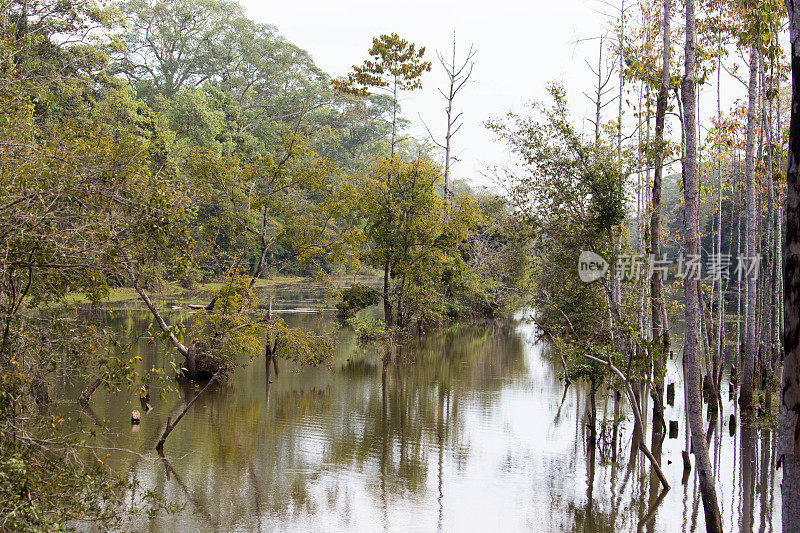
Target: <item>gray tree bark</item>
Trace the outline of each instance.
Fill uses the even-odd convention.
[[[454,32],[452,50],[452,59],[449,63],[442,54],[437,53],[438,58],[448,77],[449,83],[449,91],[446,95],[441,89],[440,92],[447,102],[446,110],[447,126],[444,143],[434,142],[445,150],[444,186],[444,194],[448,215],[452,203],[453,193],[450,184],[451,170],[453,159],[451,142],[452,138],[461,128],[460,118],[463,112],[455,112],[453,105],[456,96],[470,79],[474,66],[473,59],[476,53],[473,46],[470,47],[463,62],[456,64],[456,41]]]
[[[751,48],[749,72],[748,104],[745,157],[746,203],[745,238],[745,263],[749,266],[750,261],[756,256],[756,238],[757,226],[756,215],[755,170],[755,134],[758,62],[758,55],[757,46],[754,42]],[[753,401],[754,369],[757,349],[756,336],[756,278],[755,273],[746,268],[745,273],[745,352],[742,367],[739,404],[744,413],[753,409]]]
[[[787,217],[786,239],[783,251],[784,261],[784,364],[782,380],[779,422],[779,460],[783,466],[782,499],[782,526],[785,533],[800,531],[800,0],[785,0],[790,22],[792,77],[792,94],[787,173],[786,213]]]
[[[721,518],[703,423],[701,388],[699,297],[697,283],[688,279],[684,282],[686,331],[685,349],[686,381],[688,404],[687,408],[692,442],[703,505],[707,532],[722,532]],[[695,4],[694,0],[686,0],[686,11],[685,70],[681,88],[681,94],[684,105],[685,154],[684,169],[684,189],[685,209],[684,220],[686,257],[698,254],[698,229],[697,224],[698,202],[698,177],[696,123],[696,81]]]
[[[773,161],[774,159],[772,121],[772,101],[768,92],[774,78],[770,76],[769,84],[766,77],[766,66],[763,52],[760,56],[762,108],[762,121],[766,134],[766,138],[768,170],[768,215],[767,238],[767,279],[765,296],[768,300],[768,308],[765,314],[765,335],[764,372],[768,378],[765,389],[765,405],[768,410],[772,404],[772,384],[774,379],[775,365],[777,358],[777,336],[776,332],[779,282],[777,278],[778,274],[776,244],[780,237],[776,230],[776,202]]]
[[[723,279],[721,275],[718,280],[717,305],[717,321],[714,358],[714,384],[720,400],[721,398],[721,387],[722,369],[724,361],[724,350],[725,338],[723,333],[725,314],[725,309],[723,295]],[[717,235],[716,250],[718,257],[722,258],[722,214],[723,190],[722,149],[721,142],[718,142],[717,159],[717,185],[718,189],[717,204]],[[722,117],[721,104],[721,79],[723,47],[721,30],[718,34],[718,40],[717,89],[717,115],[719,121]]]

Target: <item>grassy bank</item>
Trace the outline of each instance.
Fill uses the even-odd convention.
[[[190,289],[186,289],[175,283],[167,283],[161,290],[147,292],[154,301],[172,301],[181,300],[185,303],[191,303],[206,304],[211,293],[219,289],[224,282],[216,281],[207,283],[201,283]],[[255,283],[255,288],[265,288],[277,286],[309,284],[317,282],[314,278],[294,276],[275,276],[268,279],[260,279]],[[120,287],[110,289],[108,295],[101,300],[101,304],[117,304],[139,302],[139,296],[132,287]],[[83,294],[73,293],[64,298],[67,303],[81,305],[91,303]]]
[[[159,291],[147,291],[152,300],[160,306],[172,305],[207,304],[210,300],[212,293],[223,287],[224,281],[214,281],[195,285],[192,289],[186,289],[175,283],[168,283]],[[276,275],[266,279],[259,279],[254,286],[258,289],[266,289],[291,286],[311,286],[323,283],[320,279],[313,277]],[[120,287],[110,289],[108,295],[100,301],[100,305],[136,305],[141,302],[139,296],[132,287]],[[356,281],[360,283],[375,284],[378,279],[377,274],[367,271],[355,276],[336,275],[327,279],[327,282],[337,285],[346,285]],[[90,300],[81,294],[75,293],[67,296],[65,300],[67,304],[82,305],[90,304]]]

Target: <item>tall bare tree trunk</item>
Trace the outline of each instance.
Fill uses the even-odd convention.
[[[617,156],[620,167],[622,162],[622,126],[623,104],[624,78],[624,49],[625,27],[625,0],[621,0],[620,9],[620,27],[618,35],[618,44],[619,48],[618,55],[619,78],[618,97],[618,112],[617,137]]]
[[[622,103],[624,86],[624,50],[625,28],[625,0],[621,0],[620,7],[620,28],[618,36],[618,51],[619,71],[617,141],[617,159],[619,168],[622,168],[622,125],[623,107]],[[621,232],[616,229],[611,230],[612,262],[609,269],[611,280],[611,294],[612,306],[615,310],[615,317],[618,327],[622,325],[620,316],[621,300],[621,278],[616,269],[618,253],[621,247]],[[643,429],[639,426],[641,421],[637,420],[634,425],[638,428],[635,433],[641,434]],[[625,340],[620,335],[617,341],[621,346],[625,344]]]
[[[774,159],[772,121],[772,100],[769,93],[773,79],[770,75],[769,87],[766,78],[764,57],[762,52],[761,59],[762,110],[762,121],[766,135],[768,171],[768,192],[767,269],[768,281],[765,285],[765,295],[769,300],[768,310],[765,316],[766,338],[764,358],[764,372],[767,377],[765,391],[765,406],[769,410],[772,404],[772,386],[774,378],[777,338],[776,331],[777,319],[778,291],[779,285],[777,277],[778,273],[777,265],[776,243],[780,237],[776,231],[776,218],[773,158]]]
[[[707,532],[722,532],[721,519],[703,422],[701,389],[700,350],[699,342],[700,328],[698,285],[688,278],[684,284],[685,296],[685,313],[686,325],[685,356],[687,382],[688,412],[693,450],[703,503]],[[696,123],[696,83],[695,4],[694,0],[686,0],[686,11],[685,73],[682,82],[681,93],[684,106],[685,153],[684,170],[684,187],[685,209],[684,219],[686,256],[696,256],[698,252],[698,229],[697,224],[698,202],[698,181]]]
[[[784,294],[783,229],[783,207],[779,193],[777,203],[777,228],[776,232],[777,236],[777,267],[779,271],[777,278],[779,285],[778,294]],[[776,126],[778,145],[778,157],[782,157],[783,149],[781,119],[781,100],[780,91],[778,91],[776,107]],[[778,305],[778,318],[777,322],[779,350],[778,356],[782,359],[783,351],[783,343],[782,334],[784,330],[784,305],[782,303]],[[778,82],[778,90],[780,86]]]
[[[384,311],[384,318],[388,328],[392,327],[394,323],[392,305],[390,298],[390,282],[391,260],[389,256],[390,251],[387,247],[387,256],[384,263],[383,295]],[[392,167],[395,163],[394,160],[396,152],[397,136],[397,112],[399,103],[398,98],[398,78],[395,74],[392,95],[392,104],[393,108],[392,121],[392,129],[390,147],[390,156],[392,160]],[[391,169],[387,176],[387,208],[386,217],[388,222],[391,222],[393,215],[391,202],[392,186],[392,173]]]
[[[749,264],[756,255],[756,233],[757,229],[756,212],[755,174],[755,143],[756,99],[758,64],[758,55],[757,46],[754,42],[751,48],[749,73],[748,104],[745,157],[746,203],[745,238],[745,305],[745,350],[740,387],[741,387],[739,402],[742,410],[746,412],[753,408],[753,398],[754,368],[757,348],[756,339],[756,277],[754,272],[750,272]]]
[[[740,210],[742,195],[739,153],[737,149],[736,153],[735,172],[735,189],[737,197],[736,209],[737,227],[737,257],[741,257],[742,247],[741,208]],[[741,371],[742,355],[742,289],[741,276],[737,276],[737,305],[736,338],[736,358],[735,363],[737,367],[737,371]]]
[[[444,178],[443,190],[447,215],[449,215],[453,198],[453,193],[451,185],[451,169],[453,160],[451,141],[453,136],[460,130],[462,124],[460,118],[463,112],[456,112],[453,106],[454,101],[457,95],[468,81],[471,76],[474,66],[473,59],[476,53],[473,46],[470,47],[463,62],[456,64],[456,39],[454,31],[452,47],[452,59],[449,63],[440,52],[436,54],[449,79],[449,90],[447,94],[440,90],[447,102],[446,109],[447,125],[444,143],[440,143],[431,137],[435,143],[445,151],[443,180]]]
[[[787,173],[786,213],[787,217],[786,239],[784,247],[784,364],[782,380],[779,425],[780,444],[778,453],[784,469],[782,487],[782,526],[785,533],[800,531],[800,0],[785,0],[790,22],[792,77],[792,94]]]
[[[722,369],[724,361],[724,347],[725,343],[724,330],[725,309],[723,295],[723,277],[721,274],[718,279],[717,308],[717,322],[714,357],[714,385],[721,400],[721,387]],[[716,247],[717,257],[722,259],[722,207],[723,197],[722,144],[720,138],[717,143],[717,186],[718,190],[717,203],[717,240]],[[718,35],[718,47],[717,82],[717,120],[721,122],[722,117],[721,106],[721,80],[723,45],[720,31]]]

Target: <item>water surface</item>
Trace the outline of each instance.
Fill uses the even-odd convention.
[[[694,469],[685,479],[680,452],[687,447],[678,356],[669,361],[668,382],[678,382],[675,405],[667,408],[666,419],[679,421],[679,438],[665,439],[659,455],[672,489],[661,497],[659,484],[640,454],[631,454],[633,425],[624,399],[617,408],[622,421],[616,445],[611,444],[611,421],[615,415],[615,397],[604,389],[598,393],[598,419],[608,424],[599,449],[586,449],[587,387],[577,382],[566,390],[534,327],[520,320],[452,326],[401,348],[358,347],[350,331],[340,330],[332,368],[297,368],[282,361],[279,375],[268,382],[263,358],[237,370],[226,382],[211,387],[194,405],[167,440],[163,459],[152,451],[168,415],[175,416],[197,389],[182,387],[182,397],[159,402],[154,390],[154,410],[144,416],[138,431],[131,431],[128,417],[139,401],[98,391],[85,418],[108,419],[118,436],[107,441],[145,453],[145,458],[112,453],[111,464],[152,490],[185,505],[179,514],[137,518],[131,529],[157,531],[379,531],[654,531],[705,531]],[[721,419],[709,439],[726,530],[780,531],[780,471],[775,472],[775,438],[770,431],[737,427],[732,431],[728,419],[735,406],[726,396]],[[333,312],[315,310],[325,306],[314,291],[286,290],[277,294],[284,317],[291,325],[323,330],[335,324]],[[144,331],[151,320],[143,310],[116,311],[112,324],[122,331]],[[164,348],[141,341],[137,347],[144,368],[164,364]],[[128,501],[137,501],[141,494],[132,493]]]

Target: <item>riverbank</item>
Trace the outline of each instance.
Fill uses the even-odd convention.
[[[176,282],[167,283],[159,290],[153,290],[148,293],[153,301],[159,308],[168,308],[172,306],[206,305],[214,292],[221,288],[225,282],[219,280],[206,283],[199,283],[189,289],[182,287]],[[335,275],[322,279],[316,277],[279,275],[257,280],[254,287],[259,290],[296,287],[321,288],[328,286],[344,285],[354,282],[369,284],[374,284],[378,275],[367,272],[352,276]],[[116,287],[110,289],[107,295],[98,302],[101,306],[138,307],[141,302],[140,297],[132,287]],[[69,305],[87,305],[92,302],[84,295],[77,293],[70,293],[64,298],[63,302]]]

